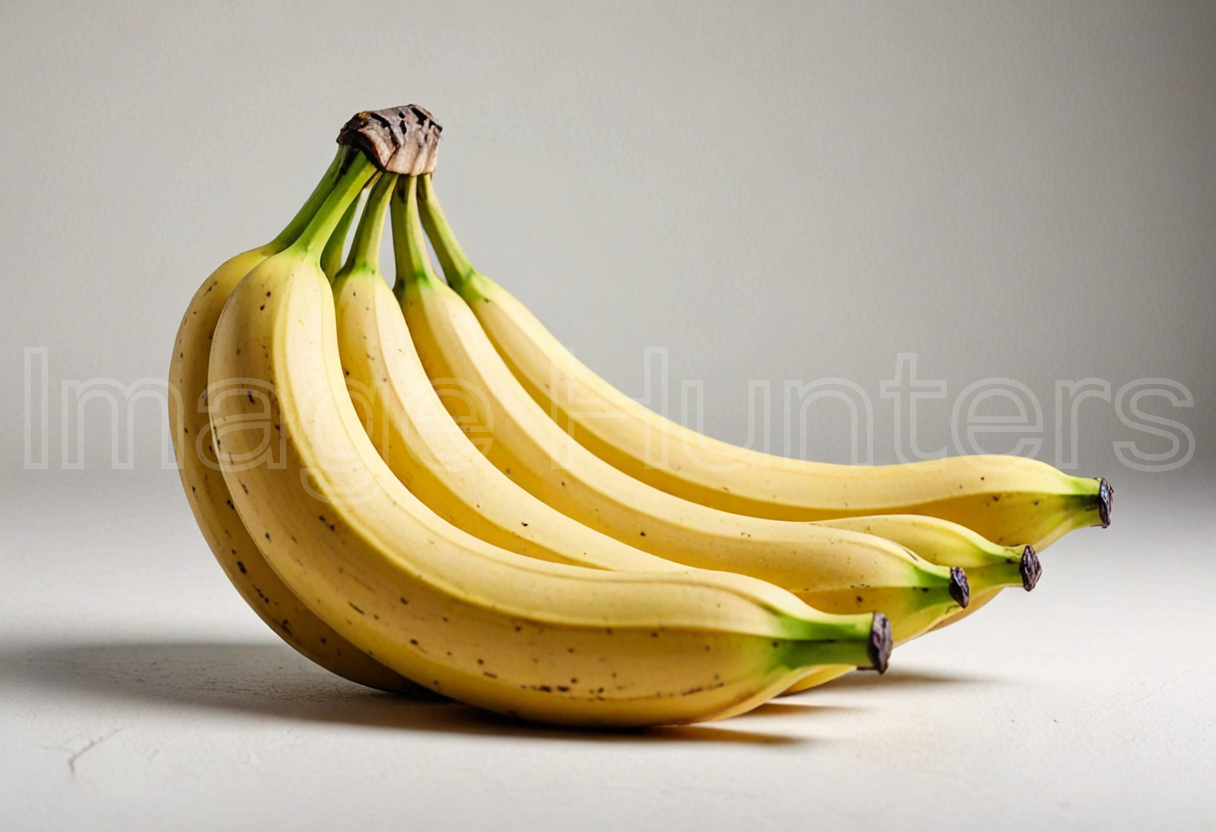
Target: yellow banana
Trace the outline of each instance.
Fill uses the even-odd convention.
[[[377,265],[382,221],[379,204],[370,203],[351,250],[351,259],[335,280],[337,330],[345,377],[365,429],[390,469],[427,506],[457,527],[508,550],[546,560],[614,570],[686,571],[690,568],[643,552],[596,531],[549,507],[513,482],[481,455],[453,420],[432,387],[414,347],[396,298],[386,285]],[[872,584],[887,602],[878,610],[889,613],[897,640],[918,633],[958,606],[949,586],[926,594],[920,585],[882,586],[890,578],[862,563],[851,578],[855,583]],[[413,192],[416,179],[404,180],[399,210],[394,212],[394,235],[400,258],[398,275],[409,273],[433,282]],[[793,567],[795,580],[788,586],[804,596],[816,590],[822,578],[819,563],[808,561]],[[819,601],[834,595],[833,609],[857,612],[857,593],[829,583]],[[729,571],[747,573],[751,568],[745,563]],[[396,287],[403,292],[409,281],[400,277]]]
[[[773,519],[806,521],[878,514],[917,514],[934,516],[967,526],[996,543],[1011,545],[1030,544],[1040,551],[1073,528],[1109,524],[1113,493],[1106,480],[1072,477],[1044,463],[1020,457],[980,455],[887,466],[834,465],[775,456],[720,442],[664,418],[610,385],[574,357],[520,302],[471,266],[433,196],[428,177],[424,187],[424,221],[449,283],[468,303],[500,356],[531,397],[564,430],[601,459],[638,480],[670,494],[720,510]]]
[[[209,354],[216,322],[233,288],[256,266],[284,249],[298,236],[336,182],[349,154],[343,147],[300,213],[273,242],[230,258],[204,281],[185,312],[176,339],[168,378],[178,394],[169,398],[170,423],[180,477],[199,528],[224,572],[247,603],[270,628],[297,651],[319,665],[354,682],[389,691],[415,690],[413,683],[370,659],[312,613],[272,570],[255,545],[237,513],[215,456],[205,403]]]
[[[956,623],[984,606],[1005,588],[1020,586],[1026,591],[1032,591],[1037,584],[1042,570],[1036,551],[1032,546],[1003,546],[989,541],[968,528],[937,518],[918,515],[879,515],[868,517],[844,518],[820,522],[816,524],[879,535],[900,543],[938,564],[965,567],[970,585],[970,602],[966,609],[955,611],[934,625],[934,629]]]
[[[1020,586],[1028,592],[1036,586],[1042,569],[1032,546],[1007,547],[992,543],[966,527],[933,517],[918,515],[878,515],[822,521],[816,524],[881,536],[898,543],[939,565],[965,567],[970,587],[970,601],[965,609],[957,609],[940,618],[927,629],[937,629],[957,622],[989,603],[1003,588]],[[787,693],[795,693],[824,683],[843,674],[847,669],[823,667],[791,686]]]
[[[416,352],[398,302],[379,269],[378,258],[389,186],[379,186],[356,232],[347,263],[334,280],[337,335],[346,383],[361,421],[383,460],[406,487],[440,517],[481,539],[516,553],[548,561],[616,570],[689,572],[687,568],[645,553],[591,529],[548,506],[513,483],[480,454],[449,415],[429,381]],[[398,249],[408,246],[403,234],[396,234]],[[412,187],[414,179],[402,177],[401,186]]]
[[[967,611],[975,610],[977,600],[986,593],[994,594],[1002,588],[1020,586],[1028,592],[1035,587],[1041,574],[1041,565],[1033,546],[1004,546],[989,541],[970,529],[942,519],[928,516],[893,514],[817,521],[816,525],[862,532],[884,537],[905,546],[922,557],[940,565],[958,566],[966,569],[971,589],[971,602]]]
[[[587,526],[648,553],[683,565],[748,574],[788,589],[815,608],[834,613],[881,610],[889,617],[897,643],[922,633],[946,615],[967,604],[967,579],[962,569],[936,566],[889,541],[852,531],[742,516],[719,511],[668,495],[634,479],[596,458],[558,429],[515,380],[464,303],[426,268],[415,268],[405,250],[422,251],[421,228],[405,219],[415,193],[410,189],[393,200],[394,222],[418,239],[414,244],[397,248],[401,304],[423,366],[447,408],[466,429],[483,428],[485,434],[471,437],[487,458],[512,481],[552,507]]]
[[[347,390],[339,354],[332,289],[318,263],[321,248],[346,206],[375,170],[362,156],[354,162],[296,244],[255,268],[233,291],[216,328],[210,363],[212,420],[224,479],[259,548],[288,586],[331,626],[378,661],[436,691],[482,708],[527,719],[564,724],[628,726],[691,722],[745,712],[823,663],[883,666],[891,645],[882,615],[826,616],[766,583],[730,574],[611,572],[542,561],[505,552],[456,528],[425,507],[395,478],[366,435]]]

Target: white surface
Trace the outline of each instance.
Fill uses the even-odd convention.
[[[362,690],[305,664],[247,611],[209,556],[169,471],[151,489],[108,476],[28,473],[3,505],[0,569],[5,577],[0,623],[0,829],[199,829],[529,829],[972,829],[1210,829],[1215,826],[1216,666],[1210,644],[1216,579],[1209,492],[1169,499],[1121,493],[1112,529],[1079,531],[1045,553],[1043,581],[1034,593],[1010,592],[966,623],[897,650],[888,676],[858,675],[722,723],[641,733],[577,733],[512,724],[458,705],[403,700]]]

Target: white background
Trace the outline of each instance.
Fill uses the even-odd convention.
[[[0,828],[322,828],[567,827],[1095,828],[1216,826],[1212,621],[1216,289],[1216,11],[1210,3],[304,4],[8,4],[0,5],[0,239],[7,276],[0,322]],[[1011,594],[965,624],[898,650],[886,679],[858,676],[719,725],[635,735],[585,735],[513,726],[453,705],[413,704],[371,695],[305,666],[246,610],[210,558],[172,472],[160,467],[161,421],[153,402],[139,405],[131,470],[112,470],[109,418],[99,406],[64,426],[59,395],[65,380],[164,378],[178,318],[197,285],[223,258],[272,238],[303,200],[331,157],[337,128],[353,111],[409,102],[429,107],[445,128],[436,188],[474,263],[526,302],[584,361],[630,394],[643,396],[644,350],[665,348],[674,417],[682,380],[704,385],[703,429],[733,442],[749,438],[748,382],[771,384],[771,449],[847,462],[847,418],[829,403],[817,410],[805,447],[783,447],[782,385],[834,376],[854,381],[875,403],[874,460],[894,459],[893,407],[878,395],[901,353],[915,353],[919,377],[947,382],[947,399],[923,404],[916,427],[923,450],[951,443],[950,405],[969,383],[1002,376],[1023,382],[1044,407],[1043,458],[1055,462],[1054,390],[1058,380],[1167,378],[1187,388],[1192,407],[1146,400],[1145,409],[1187,425],[1194,437],[1194,458],[1172,473],[1135,473],[1119,463],[1112,443],[1133,440],[1147,453],[1169,444],[1120,422],[1112,404],[1088,400],[1078,421],[1077,473],[1109,476],[1118,491],[1113,528],[1077,532],[1044,554],[1044,579],[1033,595]],[[26,349],[44,350],[48,403],[26,411]],[[62,441],[82,428],[84,469],[65,471]]]

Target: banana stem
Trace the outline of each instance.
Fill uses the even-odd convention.
[[[342,259],[349,230],[360,205],[367,190],[366,186],[359,198],[352,202],[345,212],[325,246],[320,259],[321,268],[328,277],[332,280],[342,265]]]
[[[435,195],[430,174],[425,174],[420,177],[420,193],[421,219],[434,248],[448,283],[459,292],[464,282],[476,273],[457,240]]]
[[[357,152],[344,166],[336,185],[291,247],[308,259],[319,261],[320,256],[347,208],[358,196],[360,192],[379,172],[375,166],[362,152]]]
[[[342,173],[346,169],[353,154],[358,152],[348,146],[340,146],[331,164],[305,203],[289,223],[267,247],[275,252],[282,251],[296,241],[320,208],[336,185]]]
[[[392,203],[391,211],[397,278],[393,288],[399,299],[410,280],[423,282],[436,280],[425,245],[425,240],[420,219],[417,195],[419,177],[409,176],[400,178]]]
[[[395,174],[383,173],[376,181],[368,197],[363,214],[357,227],[345,268],[345,272],[360,269],[379,272],[379,259],[386,209],[397,179]]]

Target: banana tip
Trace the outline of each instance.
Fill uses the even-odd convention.
[[[964,570],[959,567],[952,567],[950,571],[950,580],[949,591],[950,595],[957,604],[964,609],[969,605],[970,595],[969,581]]]
[[[1041,574],[1041,565],[1036,552],[1032,546],[1025,545],[1020,561],[1019,569],[1024,589],[1029,592],[1035,588]]]
[[[1098,493],[1098,509],[1101,526],[1105,528],[1110,525],[1113,506],[1113,488],[1105,478],[1100,478],[1100,483]]]
[[[880,675],[886,671],[893,646],[893,637],[889,619],[882,612],[874,612],[873,617],[868,651],[872,666]]]

